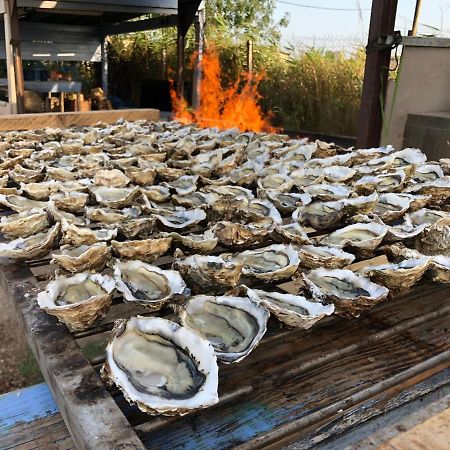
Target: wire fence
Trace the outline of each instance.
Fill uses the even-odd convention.
[[[286,40],[285,45],[287,49],[298,51],[299,53],[303,53],[313,49],[325,51],[338,52],[343,52],[347,54],[351,54],[366,46],[367,44],[367,35],[330,35],[328,36],[296,36]]]

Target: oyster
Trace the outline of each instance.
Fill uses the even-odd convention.
[[[49,199],[54,203],[55,207],[61,210],[72,213],[79,213],[83,212],[86,205],[88,201],[88,194],[83,193],[79,192],[64,192],[53,194]]]
[[[376,190],[379,192],[395,192],[401,190],[406,180],[406,174],[403,170],[399,170],[391,173],[384,173],[374,176],[369,175],[361,177],[354,185],[356,191],[360,194],[370,194]]]
[[[156,177],[156,170],[153,168],[149,168],[145,169],[136,167],[130,167],[125,170],[125,175],[134,183],[141,186],[152,185]]]
[[[59,182],[52,180],[44,182],[36,183],[27,183],[29,184],[21,183],[20,187],[22,191],[30,198],[34,200],[48,200],[51,195],[57,192],[60,188]]]
[[[227,261],[219,256],[214,256],[194,255],[186,257],[178,248],[174,254],[174,260],[172,268],[179,271],[189,287],[194,294],[205,292],[215,294],[222,294],[238,284],[241,274],[243,266],[243,261]]]
[[[429,204],[433,206],[434,205],[439,206],[446,202],[450,197],[450,177],[443,177],[431,182],[414,184],[405,188],[404,192],[408,193],[424,195],[430,195],[431,199],[429,200]]]
[[[253,245],[259,244],[267,239],[272,230],[272,220],[269,227],[256,227],[249,224],[246,225],[227,221],[220,221],[215,224],[212,230],[221,245],[228,247],[239,247],[247,248]]]
[[[1,204],[17,212],[21,212],[32,209],[44,209],[46,205],[46,202],[37,201],[28,199],[19,195],[6,195],[0,194],[0,204]]]
[[[106,361],[102,369],[102,378],[117,385],[128,401],[136,404],[140,410],[149,414],[182,415],[192,410],[208,407],[218,402],[218,367],[213,348],[208,342],[188,329],[170,321],[161,318],[139,317],[117,320],[112,333],[112,338],[106,349]]]
[[[290,191],[294,183],[294,181],[288,175],[276,174],[272,174],[259,179],[257,183],[258,187],[262,189],[274,189],[281,193],[285,193]]]
[[[304,245],[298,248],[298,252],[300,260],[300,266],[309,269],[323,268],[330,269],[340,269],[353,263],[355,257],[353,254],[345,252],[339,248],[326,246]]]
[[[47,204],[46,208],[51,218],[55,222],[61,222],[64,220],[70,224],[81,225],[85,225],[85,221],[84,217],[76,216],[74,214],[63,211],[58,210],[54,204],[54,202],[50,200]]]
[[[423,166],[427,159],[426,155],[422,153],[421,149],[409,148],[402,149],[404,150],[391,153],[390,156],[393,157],[392,166],[395,167],[399,167],[411,165],[419,166]]]
[[[303,193],[281,193],[277,191],[273,191],[267,190],[266,194],[269,200],[273,202],[274,206],[281,211],[285,213],[291,213],[298,207],[310,204],[312,199],[309,194]]]
[[[77,227],[76,225],[68,223],[63,217],[61,221],[63,237],[62,240],[65,244],[69,244],[74,246],[91,245],[103,241],[109,241],[117,235],[117,229],[91,229],[84,227]]]
[[[360,273],[368,277],[375,282],[384,286],[393,291],[403,290],[408,289],[421,279],[424,274],[429,267],[431,262],[430,258],[424,257],[425,258],[413,259],[407,259],[397,264],[387,264],[376,266],[367,266],[360,270]]]
[[[139,236],[139,237],[146,236],[152,233],[154,229],[154,219],[150,217],[138,217],[140,218],[126,220],[121,222],[117,224],[118,232],[127,239],[133,239]]]
[[[179,273],[173,270],[163,270],[155,266],[150,265],[138,260],[130,261],[122,261],[116,260],[114,267],[114,276],[117,290],[121,292],[124,296],[124,300],[128,302],[135,302],[144,305],[151,311],[156,311],[160,309],[171,299],[175,296],[185,295],[189,293],[185,283]]]
[[[33,209],[29,210],[25,210],[20,213],[2,217],[0,225],[0,232],[9,237],[17,238],[18,237],[24,238],[38,233],[49,227],[50,225],[48,218],[47,212],[41,209]]]
[[[403,196],[393,193],[386,193],[380,195],[377,203],[373,212],[385,222],[388,222],[399,218],[403,216],[410,207],[410,200]]]
[[[292,215],[292,219],[296,222],[298,222],[309,225],[315,229],[320,230],[328,229],[335,226],[340,223],[345,211],[344,207],[345,203],[342,201],[332,201],[328,202],[314,202],[307,205],[299,207]]]
[[[416,248],[422,253],[429,255],[435,255],[439,254],[441,255],[450,256],[450,216],[438,220],[421,234],[416,240]]]
[[[410,218],[413,225],[420,225],[425,224],[428,226],[435,224],[439,220],[445,218],[450,217],[450,214],[446,212],[427,208],[423,208],[413,213],[409,214],[409,218]]]
[[[110,257],[110,250],[106,243],[101,242],[90,245],[83,245],[78,247],[62,246],[59,251],[52,253],[52,262],[58,263],[61,268],[68,272],[74,273],[95,270],[100,271],[104,268]]]
[[[415,237],[421,234],[427,227],[427,223],[414,225],[408,215],[405,215],[403,222],[393,225],[389,226],[388,232],[385,237],[385,242],[392,242],[401,241]]]
[[[274,229],[274,237],[280,237],[281,240],[289,243],[302,244],[306,244],[310,242],[310,240],[303,228],[297,223],[293,222],[285,225],[276,225]]]
[[[300,169],[293,171],[290,175],[293,180],[295,185],[302,189],[307,186],[320,184],[324,179],[324,174],[322,169],[310,168],[306,168],[304,169]]]
[[[319,302],[308,300],[304,296],[258,290],[247,289],[247,295],[256,302],[261,304],[273,314],[282,322],[289,326],[304,329],[308,329],[324,317],[333,314],[335,308],[333,304],[329,304],[325,305]]]
[[[430,271],[431,279],[435,282],[443,283],[446,284],[450,284],[450,257],[441,255],[433,256],[431,262]]]
[[[242,274],[261,280],[267,281],[271,280],[274,281],[288,278],[294,274],[298,268],[300,260],[297,252],[293,247],[280,244],[275,244],[268,247],[254,250],[249,250],[233,255],[221,255],[225,259],[243,262]]]
[[[174,232],[168,233],[162,233],[162,236],[168,237],[172,238],[174,242],[179,242],[186,247],[197,251],[204,252],[212,251],[217,245],[218,239],[212,230],[207,230],[201,234],[192,234],[182,235],[178,233]]]
[[[374,209],[378,202],[379,197],[376,191],[372,194],[367,196],[360,196],[349,198],[342,201],[344,202],[345,214],[346,216],[351,217],[358,214],[368,214],[372,213]]]
[[[331,183],[338,183],[347,182],[351,180],[356,174],[356,170],[352,168],[343,166],[328,166],[323,169],[325,180]]]
[[[239,297],[225,296],[219,297],[199,295],[190,298],[185,304],[176,308],[182,325],[198,334],[211,343],[218,359],[226,364],[241,361],[255,348],[265,333],[269,314],[267,310],[247,297]]]
[[[325,269],[317,269],[302,275],[304,282],[314,298],[331,302],[335,304],[337,314],[346,317],[358,317],[363,309],[369,308],[387,297],[389,290],[383,286],[377,285],[366,278],[355,274],[352,270],[338,269],[331,270]]]
[[[425,183],[436,180],[440,178],[444,177],[444,173],[441,167],[437,164],[428,164],[426,165],[420,166],[416,168],[412,177],[413,180],[418,183]]]
[[[35,234],[25,238],[19,238],[7,243],[0,243],[0,257],[28,260],[44,258],[56,244],[59,240],[61,227],[58,223],[48,230],[48,231]]]
[[[9,171],[9,176],[12,181],[19,185],[21,183],[36,183],[42,181],[45,177],[45,167],[41,167],[35,170],[33,169],[29,169],[25,168],[20,165],[16,165],[13,170]]]
[[[377,223],[357,223],[345,227],[334,232],[329,235],[322,238],[320,242],[326,244],[342,248],[347,246],[354,247],[361,251],[374,251],[382,241],[388,230],[388,226]]]
[[[62,322],[69,326],[74,330],[84,330],[105,317],[112,301],[112,294],[115,287],[113,280],[106,276],[84,272],[69,277],[63,276],[59,276],[47,285],[46,290],[39,293],[37,299],[39,306],[48,313],[55,316]]]
[[[119,258],[134,259],[138,259],[147,262],[153,262],[159,257],[167,253],[171,246],[172,242],[172,237],[156,237],[140,240],[135,240],[120,242],[113,240],[111,243],[112,250]]]
[[[184,195],[172,195],[171,199],[173,204],[181,206],[187,208],[201,208],[206,207],[210,205],[215,201],[219,199],[219,197],[217,194],[209,193],[204,193],[196,191],[190,194]]]
[[[198,175],[193,176],[185,175],[169,183],[164,183],[163,185],[176,191],[178,195],[184,195],[189,194],[195,192],[197,187]]]
[[[140,188],[136,187],[132,188],[118,188],[103,186],[97,186],[91,188],[91,192],[95,197],[96,201],[101,205],[106,206],[112,208],[122,208],[133,204],[133,203],[141,193]]]
[[[186,229],[193,226],[206,219],[206,214],[203,210],[199,209],[188,210],[180,209],[170,213],[164,215],[158,214],[154,216],[156,220],[163,228],[174,229]]]
[[[332,201],[339,200],[347,198],[351,194],[351,190],[347,186],[339,184],[333,184],[323,183],[321,184],[315,184],[303,187],[304,191],[310,195],[314,199],[322,201]]]
[[[105,169],[101,170],[96,170],[93,180],[95,185],[119,188],[124,188],[130,183],[130,179],[120,170],[116,169],[112,169],[108,170]]]
[[[146,186],[141,189],[141,190],[145,197],[149,200],[158,203],[162,203],[169,199],[171,195],[170,196],[170,192],[168,188],[164,186]]]
[[[71,171],[72,170],[67,170],[62,168],[54,167],[47,167],[46,170],[47,179],[49,179],[59,181],[68,181],[75,180],[77,175],[77,174]]]

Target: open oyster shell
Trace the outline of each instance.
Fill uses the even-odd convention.
[[[171,229],[186,229],[191,227],[206,219],[206,214],[203,210],[199,209],[187,210],[182,209],[174,211],[173,213],[164,214],[166,215],[156,214],[155,217],[156,221],[164,228]]]
[[[47,231],[35,234],[25,238],[19,238],[7,243],[0,243],[0,257],[27,260],[37,259],[45,257],[56,244],[59,240],[61,228],[59,222]]]
[[[172,242],[172,237],[156,237],[140,240],[131,240],[120,242],[113,240],[111,242],[111,246],[114,253],[120,258],[133,259],[138,259],[147,262],[153,262],[159,257],[167,253],[171,246]]]
[[[52,253],[52,262],[56,262],[65,271],[73,273],[95,270],[100,271],[103,269],[110,258],[110,250],[106,243],[101,242],[90,245],[84,245],[77,247],[65,246],[61,247],[59,251]]]
[[[192,410],[208,407],[218,402],[218,370],[216,357],[211,344],[190,330],[175,323],[161,318],[139,317],[117,320],[112,333],[112,338],[106,349],[106,361],[102,369],[102,377],[105,381],[116,384],[129,402],[135,403],[140,410],[149,414],[182,415]]]
[[[117,290],[121,292],[124,296],[124,301],[138,303],[144,305],[151,311],[156,311],[160,309],[171,299],[175,296],[187,295],[189,292],[184,281],[179,273],[173,270],[163,270],[155,266],[150,265],[138,260],[130,261],[124,261],[116,260],[114,267],[114,276]]]
[[[448,217],[444,217],[438,220],[426,230],[416,240],[416,248],[422,253],[428,255],[435,255],[439,254],[447,256],[450,256],[450,216]]]
[[[267,281],[274,281],[288,278],[297,271],[300,262],[298,253],[293,247],[280,244],[275,244],[265,248],[253,250],[249,250],[233,255],[221,255],[225,259],[243,262],[242,274],[257,279]]]
[[[402,170],[397,170],[399,171],[388,173],[383,173],[375,176],[369,175],[364,176],[355,183],[354,186],[357,192],[368,195],[372,193],[376,190],[381,193],[384,192],[396,192],[401,190],[407,178],[406,173]]]
[[[284,225],[276,225],[274,229],[273,235],[275,239],[279,237],[282,241],[287,243],[302,244],[300,245],[310,243],[310,239],[302,227],[298,223],[295,222]]]
[[[218,297],[202,295],[189,298],[185,304],[176,308],[182,325],[198,334],[211,343],[218,359],[225,363],[239,362],[247,356],[257,345],[265,333],[269,314],[267,310],[247,297],[240,297],[226,296]]]
[[[74,330],[81,330],[86,329],[105,316],[111,304],[113,291],[115,287],[114,282],[111,278],[103,275],[84,272],[69,277],[63,276],[59,276],[47,285],[46,290],[38,294],[37,299],[39,306],[48,313],[55,316]]]
[[[41,209],[31,209],[20,212],[20,213],[2,217],[0,225],[0,231],[6,236],[16,238],[20,237],[23,238],[39,233],[50,226],[48,218],[47,212]]]
[[[397,264],[386,264],[375,266],[368,266],[360,270],[360,274],[367,276],[373,281],[384,286],[393,291],[405,290],[411,287],[420,280],[429,267],[431,262],[431,258],[423,257],[425,258],[411,259],[407,259]]]
[[[272,191],[268,190],[265,194],[268,198],[275,206],[279,211],[286,213],[291,213],[297,208],[301,206],[311,204],[311,198],[309,194],[303,193],[280,193],[277,191]]]
[[[388,222],[399,218],[403,216],[410,207],[410,200],[403,196],[393,193],[386,193],[379,196],[378,202],[374,208],[373,213],[380,217],[383,221]]]
[[[338,269],[331,270],[325,269],[316,269],[306,274],[302,274],[303,279],[308,289],[314,298],[334,303],[337,314],[346,317],[358,317],[361,311],[374,305],[387,297],[389,291],[386,287],[375,284],[366,278],[355,274],[352,270]]]
[[[40,167],[38,170],[28,169],[20,165],[16,165],[9,173],[9,178],[17,184],[24,183],[36,183],[43,180],[45,177],[45,167]]]
[[[19,195],[6,195],[0,194],[0,204],[1,204],[13,210],[13,211],[20,212],[32,209],[44,209],[46,205],[46,202],[37,201],[26,198]]]
[[[351,189],[346,186],[342,184],[333,184],[323,183],[321,184],[316,184],[303,187],[304,191],[310,195],[313,199],[321,201],[332,201],[341,200],[349,197],[351,193]]]
[[[329,304],[325,305],[319,302],[306,299],[305,296],[274,292],[269,292],[256,289],[254,290],[247,288],[247,295],[254,301],[263,305],[269,312],[273,314],[282,322],[289,326],[304,329],[308,329],[321,319],[334,313],[335,308],[333,304]]]
[[[178,248],[174,254],[174,260],[172,268],[179,271],[189,287],[194,294],[201,293],[222,294],[236,286],[239,282],[243,266],[243,261],[228,261],[219,256],[194,255],[186,257]]]
[[[130,183],[130,179],[120,170],[116,169],[112,169],[108,170],[106,169],[96,171],[93,180],[95,185],[101,186],[105,186],[119,188],[124,188]]]
[[[300,260],[300,267],[308,269],[324,268],[331,269],[340,269],[351,264],[355,258],[353,254],[345,252],[339,248],[327,246],[304,245],[298,248],[298,252]]]
[[[63,192],[51,195],[50,199],[59,210],[61,210],[72,213],[79,213],[83,212],[86,205],[88,201],[88,194],[83,193],[79,192]]]
[[[217,245],[218,239],[212,230],[207,230],[201,234],[192,234],[182,235],[178,233],[174,232],[168,233],[161,233],[162,236],[167,237],[171,237],[173,240],[173,242],[179,242],[186,247],[197,251],[204,252],[212,251]]]
[[[450,257],[441,255],[438,255],[431,258],[430,271],[431,279],[435,282],[446,284],[450,284]]]
[[[374,209],[378,202],[379,198],[378,194],[379,193],[375,192],[367,196],[358,196],[350,198],[343,200],[345,210],[345,214],[347,217],[351,217],[357,214],[364,214],[364,215],[372,213]]]
[[[247,248],[261,243],[266,240],[272,231],[272,221],[269,227],[264,226],[260,227],[250,224],[241,224],[228,221],[220,221],[215,224],[212,229],[219,243],[227,247],[234,247]]]
[[[134,183],[141,186],[152,185],[155,179],[157,174],[155,168],[149,168],[145,169],[136,167],[130,167],[125,170],[125,175]]]
[[[304,206],[299,207],[292,215],[292,219],[296,222],[309,225],[317,230],[326,230],[339,224],[345,212],[344,205],[345,207],[344,201],[330,201],[328,202],[314,202]]]
[[[49,181],[36,183],[27,183],[29,184],[21,183],[20,187],[22,191],[30,198],[34,200],[48,200],[51,195],[57,192],[60,188],[59,182],[52,180]]]
[[[103,186],[94,186],[96,187],[91,187],[91,191],[95,197],[96,201],[101,205],[106,206],[112,208],[122,208],[133,204],[136,199],[141,193],[140,188],[136,187],[132,188],[119,188]]]
[[[91,229],[84,227],[78,227],[75,225],[68,222],[64,218],[61,220],[62,232],[63,236],[62,240],[65,244],[69,244],[73,246],[92,245],[98,242],[109,241],[117,235],[117,229]]]

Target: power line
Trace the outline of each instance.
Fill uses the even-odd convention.
[[[283,0],[276,0],[278,4],[279,3],[287,5],[305,8],[315,9],[318,10],[339,11],[371,11],[371,9],[366,8],[362,9],[356,8],[338,8],[326,7],[311,5],[301,4],[287,1]]]

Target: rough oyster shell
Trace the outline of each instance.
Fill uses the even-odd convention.
[[[55,262],[59,264],[61,268],[68,272],[74,273],[94,270],[101,271],[103,269],[110,258],[110,250],[106,243],[101,242],[90,245],[83,245],[79,247],[62,246],[58,252],[52,252],[52,262]]]
[[[345,209],[345,215],[349,217],[359,214],[368,214],[372,213],[374,209],[378,202],[379,197],[377,191],[372,194],[367,196],[359,196],[343,200]]]
[[[191,227],[206,219],[206,214],[203,210],[199,209],[187,210],[181,209],[164,215],[158,214],[154,216],[157,222],[162,225],[163,228],[174,229],[186,229]]]
[[[429,267],[431,262],[430,258],[425,257],[418,259],[407,259],[397,264],[387,264],[375,266],[368,266],[360,270],[360,274],[367,276],[373,281],[384,286],[393,291],[403,290],[408,289],[420,280]]]
[[[391,153],[390,156],[393,157],[392,166],[395,167],[399,167],[411,165],[420,166],[424,165],[427,159],[426,155],[419,149],[411,148],[405,148],[403,150]]]
[[[257,279],[267,281],[271,280],[274,281],[288,278],[296,272],[300,263],[298,252],[293,247],[280,244],[275,244],[268,247],[254,250],[249,250],[233,255],[221,255],[225,259],[243,262],[242,274]]]
[[[44,209],[46,206],[46,202],[37,201],[28,199],[19,195],[6,195],[0,194],[0,204],[1,204],[17,212],[21,212],[32,209]]]
[[[342,248],[349,246],[354,247],[360,250],[370,251],[375,249],[382,241],[388,230],[388,226],[377,223],[357,223],[345,227],[334,232],[329,235],[322,238],[321,243],[327,244]]]
[[[84,227],[77,227],[76,225],[68,223],[63,217],[61,223],[63,236],[62,240],[65,244],[69,244],[73,246],[92,245],[98,242],[109,241],[117,235],[117,229],[91,229]]]
[[[161,318],[139,317],[117,320],[112,333],[112,338],[106,349],[106,361],[102,369],[102,377],[105,381],[116,384],[130,403],[135,403],[140,410],[149,414],[182,415],[192,410],[208,407],[218,402],[218,370],[216,357],[210,344],[192,331],[173,322]],[[155,372],[161,373],[161,379],[155,379]]]
[[[178,195],[184,195],[192,193],[196,191],[197,187],[198,175],[190,176],[192,175],[184,175],[169,183],[164,183],[164,186],[175,190]]]
[[[168,233],[161,233],[162,236],[167,237],[171,237],[173,240],[173,242],[179,242],[186,247],[195,250],[202,252],[206,252],[211,251],[217,246],[218,239],[212,230],[207,230],[201,234],[192,234],[182,235],[178,233],[174,232]]]
[[[86,329],[105,316],[111,304],[113,291],[115,286],[113,280],[106,276],[84,272],[69,277],[63,276],[59,276],[47,285],[46,290],[38,294],[37,299],[39,306],[48,313],[55,316],[62,322],[68,325],[74,330],[81,330]]]
[[[49,199],[54,203],[55,207],[61,210],[72,213],[79,213],[83,212],[86,205],[88,201],[88,194],[83,193],[79,192],[64,192],[53,194]]]
[[[300,266],[309,269],[325,268],[330,269],[340,269],[353,263],[355,257],[353,254],[345,252],[339,248],[326,246],[304,245],[298,248],[298,252],[300,260]]]
[[[210,205],[219,199],[219,195],[212,193],[205,193],[196,191],[186,195],[172,195],[171,199],[173,204],[181,206],[187,208],[199,208],[206,207]]]
[[[439,254],[441,255],[450,256],[450,215],[449,217],[445,217],[438,220],[426,230],[425,230],[423,234],[416,239],[416,248],[422,253],[428,255],[435,255]]]
[[[450,213],[446,212],[432,209],[424,208],[409,214],[409,217],[413,225],[420,225],[425,224],[428,226],[435,224],[439,219],[450,217]]]
[[[48,231],[32,235],[25,238],[19,238],[8,243],[0,243],[0,257],[2,257],[27,260],[38,259],[45,257],[59,240],[61,227],[58,223],[48,230]]]
[[[265,193],[270,201],[272,201],[275,207],[281,211],[287,213],[291,213],[298,207],[310,204],[312,199],[310,195],[305,193],[281,193],[277,191],[272,191],[268,190]]]
[[[42,167],[36,170],[30,169],[25,168],[20,165],[16,165],[13,170],[9,171],[9,176],[11,180],[18,184],[23,183],[36,183],[42,181],[45,177],[45,167]]]
[[[350,181],[354,177],[356,173],[355,169],[343,166],[328,166],[323,169],[325,180],[331,183],[340,183]]]
[[[445,284],[450,284],[450,257],[441,255],[436,256],[432,257],[430,274],[433,281]]]
[[[248,223],[247,225],[225,221],[221,221],[216,223],[212,229],[220,244],[229,247],[240,247],[246,248],[260,243],[267,239],[267,236],[272,232],[272,227],[260,228],[251,227]]]
[[[384,173],[374,176],[368,175],[364,176],[355,183],[354,186],[356,190],[359,194],[370,194],[376,190],[381,193],[382,192],[396,192],[401,190],[406,180],[406,174],[403,170],[399,170],[391,173]]]
[[[158,203],[162,203],[169,199],[170,195],[171,196],[170,192],[168,188],[164,186],[147,186],[143,188],[142,187],[141,191],[148,200]]]
[[[320,184],[315,184],[307,186],[303,188],[305,192],[309,194],[313,199],[323,201],[330,201],[341,200],[347,198],[351,194],[351,190],[347,186],[338,184],[333,184],[324,183]]]
[[[393,193],[386,193],[380,195],[377,203],[373,211],[377,216],[385,222],[388,222],[399,218],[403,216],[410,207],[410,200],[403,196]]]
[[[36,234],[49,227],[50,225],[48,218],[47,212],[41,209],[32,209],[23,211],[20,213],[2,217],[0,225],[0,232],[9,237],[17,238],[18,237],[24,238]]]
[[[143,236],[151,234],[154,230],[154,219],[150,217],[138,217],[140,218],[126,220],[119,223],[117,225],[119,233],[127,239],[133,239],[139,236]]]
[[[324,305],[319,302],[308,300],[304,296],[273,292],[269,292],[255,289],[254,290],[247,288],[247,295],[256,302],[261,304],[273,314],[282,322],[289,326],[304,329],[309,329],[317,322],[326,316],[333,314],[335,308],[333,304]]]
[[[450,177],[443,177],[431,182],[414,184],[405,188],[404,192],[409,193],[424,195],[429,195],[432,197],[429,201],[429,205],[435,205],[440,206],[450,198]]]
[[[274,189],[281,193],[285,193],[290,191],[294,183],[294,182],[288,175],[278,174],[272,174],[258,179],[257,184],[259,188],[268,190],[269,189]]]
[[[321,183],[324,179],[324,173],[322,169],[318,168],[304,168],[291,172],[290,176],[294,181],[294,185],[299,187],[303,189],[305,187],[312,185],[316,185]]]
[[[101,170],[96,170],[93,180],[95,185],[112,187],[121,188],[126,187],[130,183],[130,179],[120,170],[116,169],[105,169]]]
[[[214,256],[194,255],[186,257],[178,248],[174,254],[174,260],[172,268],[179,271],[189,287],[194,294],[207,292],[213,294],[222,294],[238,284],[241,274],[243,266],[243,261],[227,261],[219,256]]]
[[[326,300],[335,304],[337,314],[346,317],[358,317],[363,310],[372,306],[387,297],[389,290],[383,286],[377,285],[366,278],[355,274],[352,270],[338,269],[331,270],[325,269],[317,269],[306,274],[302,274],[303,279],[308,289],[314,297],[319,300]]]
[[[145,306],[151,311],[156,311],[160,309],[171,299],[175,296],[184,295],[188,294],[189,292],[184,281],[179,273],[173,270],[163,270],[155,266],[150,265],[138,260],[130,261],[122,261],[116,260],[114,267],[114,276],[117,290],[121,292],[124,296],[124,301],[138,303]]]
[[[111,242],[111,246],[114,253],[121,258],[132,259],[138,259],[147,262],[153,262],[159,257],[167,253],[171,246],[172,242],[172,237],[155,237],[157,238],[152,238],[140,240],[135,240],[120,242],[113,240]]]
[[[274,237],[280,237],[282,241],[289,243],[302,244],[306,244],[310,242],[310,240],[303,228],[297,223],[293,222],[288,224],[282,225],[276,225],[274,229]]]
[[[77,175],[77,174],[69,170],[63,169],[64,168],[52,167],[48,166],[46,169],[47,179],[50,179],[58,181],[68,181],[75,180]]]
[[[425,183],[436,180],[440,178],[444,177],[444,173],[441,167],[437,164],[428,164],[426,165],[420,166],[416,168],[412,177],[413,180],[418,183]]]
[[[101,205],[106,206],[112,208],[122,208],[133,204],[136,199],[141,193],[140,188],[136,187],[132,188],[118,188],[102,186],[92,187],[91,190],[92,194],[94,195],[97,202]]]
[[[340,223],[345,211],[344,207],[345,203],[342,201],[332,201],[328,202],[314,202],[304,206],[299,207],[291,216],[294,221],[309,225],[315,229],[320,230],[328,229],[335,226]]]
[[[218,359],[226,364],[241,361],[255,348],[265,333],[269,314],[267,310],[247,297],[239,297],[225,296],[219,297],[199,295],[190,298],[184,305],[176,308],[182,325],[198,334],[211,343]]]
[[[155,179],[157,174],[155,168],[149,168],[145,169],[137,167],[130,167],[125,170],[125,175],[134,183],[141,186],[152,185]]]

